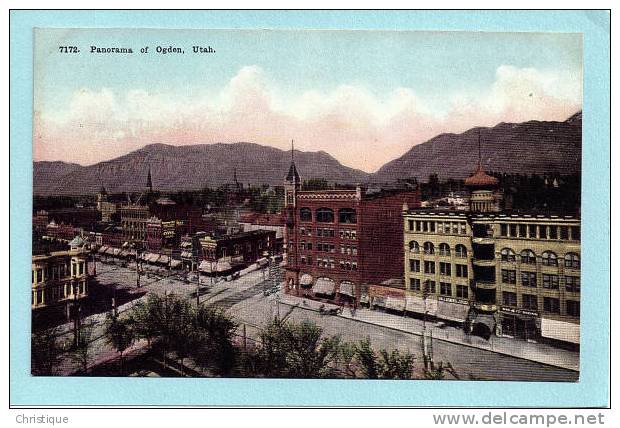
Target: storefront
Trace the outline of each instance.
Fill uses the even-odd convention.
[[[502,306],[500,309],[500,315],[501,321],[498,325],[497,332],[498,336],[512,337],[516,339],[525,340],[537,340],[540,336],[540,316],[538,312],[529,310],[525,310]]]
[[[406,311],[423,316],[425,314],[428,316],[435,317],[437,313],[438,305],[438,301],[434,298],[427,298],[425,299],[421,296],[413,294],[407,294],[405,298],[406,302]]]
[[[460,323],[466,323],[470,308],[469,301],[465,300],[442,296],[438,296],[437,300],[438,302],[436,317],[439,319]]]
[[[330,297],[334,295],[335,291],[336,284],[334,280],[324,277],[322,277],[317,279],[313,287],[312,288],[312,292],[316,295],[320,295]]]
[[[574,344],[580,344],[580,326],[578,323],[574,323],[550,319],[546,318],[542,318],[541,325],[541,336],[546,338]]]
[[[406,302],[405,291],[389,287],[379,286],[374,285],[369,287],[368,293],[370,308],[380,308],[382,309],[401,313],[405,311],[406,307]]]

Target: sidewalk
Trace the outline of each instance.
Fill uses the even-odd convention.
[[[571,351],[544,344],[493,336],[488,341],[480,337],[466,334],[462,329],[449,326],[441,328],[437,327],[436,323],[427,322],[427,329],[431,330],[434,339],[485,350],[514,357],[575,371],[579,371],[579,352]],[[360,322],[376,325],[412,334],[421,336],[423,331],[423,320],[363,308],[357,309],[354,316],[349,308],[345,308],[339,316]],[[320,306],[324,305],[326,309],[339,307],[336,305],[319,302],[290,295],[280,294],[280,303],[309,310],[318,311]]]

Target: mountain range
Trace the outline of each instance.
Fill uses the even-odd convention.
[[[581,111],[563,122],[547,121],[530,121],[522,123],[502,123],[490,128],[473,128],[461,134],[441,134],[423,143],[414,146],[402,156],[386,164],[373,174],[344,166],[326,152],[294,152],[293,157],[302,179],[323,178],[331,182],[346,183],[389,183],[401,178],[417,178],[424,181],[431,173],[437,173],[440,179],[452,178],[461,179],[472,173],[478,162],[479,139],[482,164],[487,171],[528,174],[561,173],[573,173],[581,171]],[[33,163],[33,188],[36,195],[93,194],[103,186],[110,192],[137,192],[145,188],[148,171],[150,166],[154,190],[165,191],[201,189],[206,186],[212,187],[233,182],[235,174],[240,183],[278,185],[282,184],[291,160],[291,152],[257,144],[240,142],[232,144],[203,144],[180,146],[161,144],[152,144],[114,159],[87,166],[59,161],[41,161]]]

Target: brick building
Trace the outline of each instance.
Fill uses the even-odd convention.
[[[285,200],[286,220],[285,241],[287,261],[285,278],[286,282],[286,292],[307,297],[358,303],[363,289],[370,285],[403,278],[403,259],[402,208],[404,202],[413,207],[419,207],[420,199],[418,190],[400,189],[388,191],[367,192],[362,186],[349,190],[300,191],[301,181],[293,160],[285,182]]]

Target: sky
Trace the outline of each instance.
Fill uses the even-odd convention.
[[[424,32],[412,31],[222,30],[72,29],[35,29],[33,160],[58,160],[88,165],[118,157],[153,142],[177,145],[250,142],[286,149],[294,139],[296,150],[328,152],[344,165],[371,172],[408,151],[411,147],[444,132],[460,133],[475,126],[493,126],[501,122],[520,122],[530,120],[564,120],[582,108],[582,39],[580,34],[550,33]],[[91,46],[132,48],[134,54],[111,54],[91,53]],[[182,48],[185,54],[156,53],[157,46]],[[211,46],[216,52],[207,54],[192,53],[192,46]],[[77,46],[80,53],[61,53],[58,46]],[[139,51],[148,46],[147,54]]]

